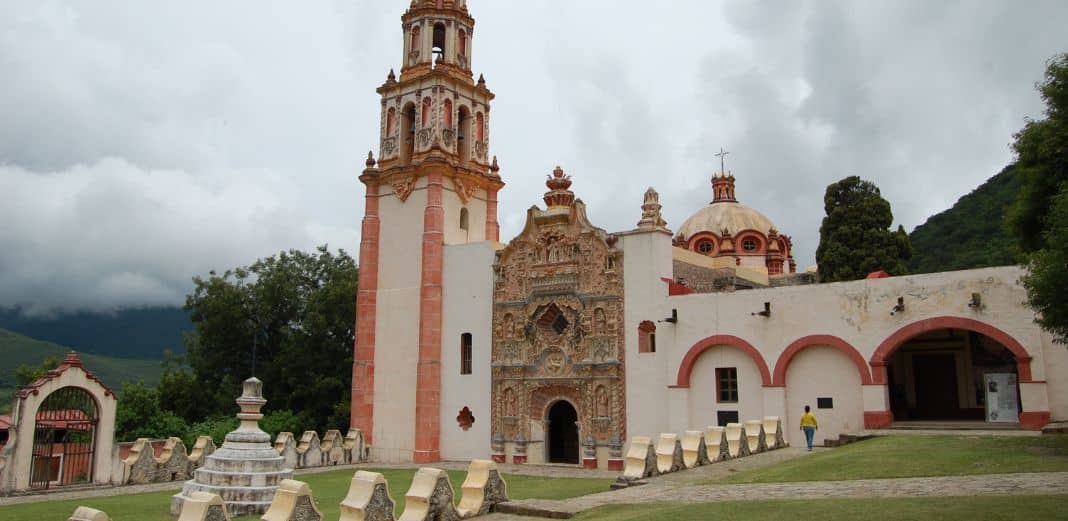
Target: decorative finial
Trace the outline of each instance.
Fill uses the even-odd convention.
[[[494,175],[498,175],[498,173],[500,169],[498,162],[497,156],[495,154],[492,159],[492,162],[490,166],[490,170]]]
[[[651,186],[645,193],[644,198],[642,218],[638,224],[639,228],[646,229],[651,229],[662,228],[666,226],[666,222],[662,217],[661,210],[662,206],[659,203],[659,194]]]
[[[393,69],[390,69],[389,73],[387,76],[387,83],[394,83],[396,82],[396,78],[395,73]]]
[[[60,364],[75,367],[82,367],[82,362],[75,351],[71,350],[66,356]]]
[[[575,199],[574,193],[568,190],[572,183],[570,176],[565,175],[564,169],[557,165],[547,180],[545,185],[551,190],[546,193],[543,199],[550,208],[555,207],[566,207],[571,205]]]
[[[721,146],[720,152],[714,155],[715,157],[719,157],[721,161],[721,175],[726,175],[725,164],[725,157],[731,153],[724,150]]]
[[[367,167],[368,168],[372,168],[376,165],[376,161],[373,155],[373,151],[369,151],[367,159],[365,163]]]
[[[486,81],[483,74],[480,74],[477,84],[481,87],[485,87],[486,83]]]

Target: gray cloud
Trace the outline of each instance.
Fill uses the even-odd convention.
[[[1068,48],[1061,21],[1068,18],[1064,2],[710,2],[691,0],[622,9],[617,1],[536,2],[470,0],[477,19],[474,64],[498,95],[491,118],[491,145],[509,185],[501,195],[502,238],[519,233],[526,207],[539,202],[545,175],[558,163],[575,177],[574,191],[588,203],[594,223],[612,231],[634,227],[645,186],[658,188],[669,224],[676,226],[710,199],[709,177],[718,164],[712,152],[726,146],[742,200],[765,213],[794,239],[800,265],[813,263],[825,185],[852,173],[875,181],[893,205],[897,221],[911,229],[998,171],[1011,157],[1007,144],[1026,116],[1040,116],[1041,104],[1032,88],[1050,55]],[[327,243],[356,253],[363,190],[356,179],[367,149],[377,147],[379,101],[374,89],[400,61],[399,17],[408,2],[325,0],[295,4],[284,0],[168,3],[109,0],[0,0],[0,252],[0,305],[25,305],[38,311],[181,303],[193,275],[246,263],[282,249]]]

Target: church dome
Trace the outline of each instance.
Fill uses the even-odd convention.
[[[753,230],[766,234],[775,227],[771,220],[756,210],[738,202],[728,201],[716,201],[703,208],[686,220],[678,230],[678,235],[688,239],[698,233],[709,232],[719,235],[725,230],[734,235],[745,230]]]

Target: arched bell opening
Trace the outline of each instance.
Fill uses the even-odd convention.
[[[402,112],[401,133],[402,146],[401,160],[405,163],[409,163],[414,155],[415,139],[416,109],[414,103],[409,103],[404,108]]]

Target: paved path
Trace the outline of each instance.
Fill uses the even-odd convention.
[[[799,449],[792,448],[649,479],[646,485],[559,501],[543,500],[522,500],[514,503],[538,510],[572,514],[609,504],[627,504],[657,502],[694,503],[765,500],[894,497],[977,496],[1034,494],[1051,495],[1068,495],[1068,472],[1007,474],[933,477],[755,484],[708,484],[734,471],[765,466],[807,454]],[[493,514],[486,521],[511,521],[525,518],[510,514]]]

